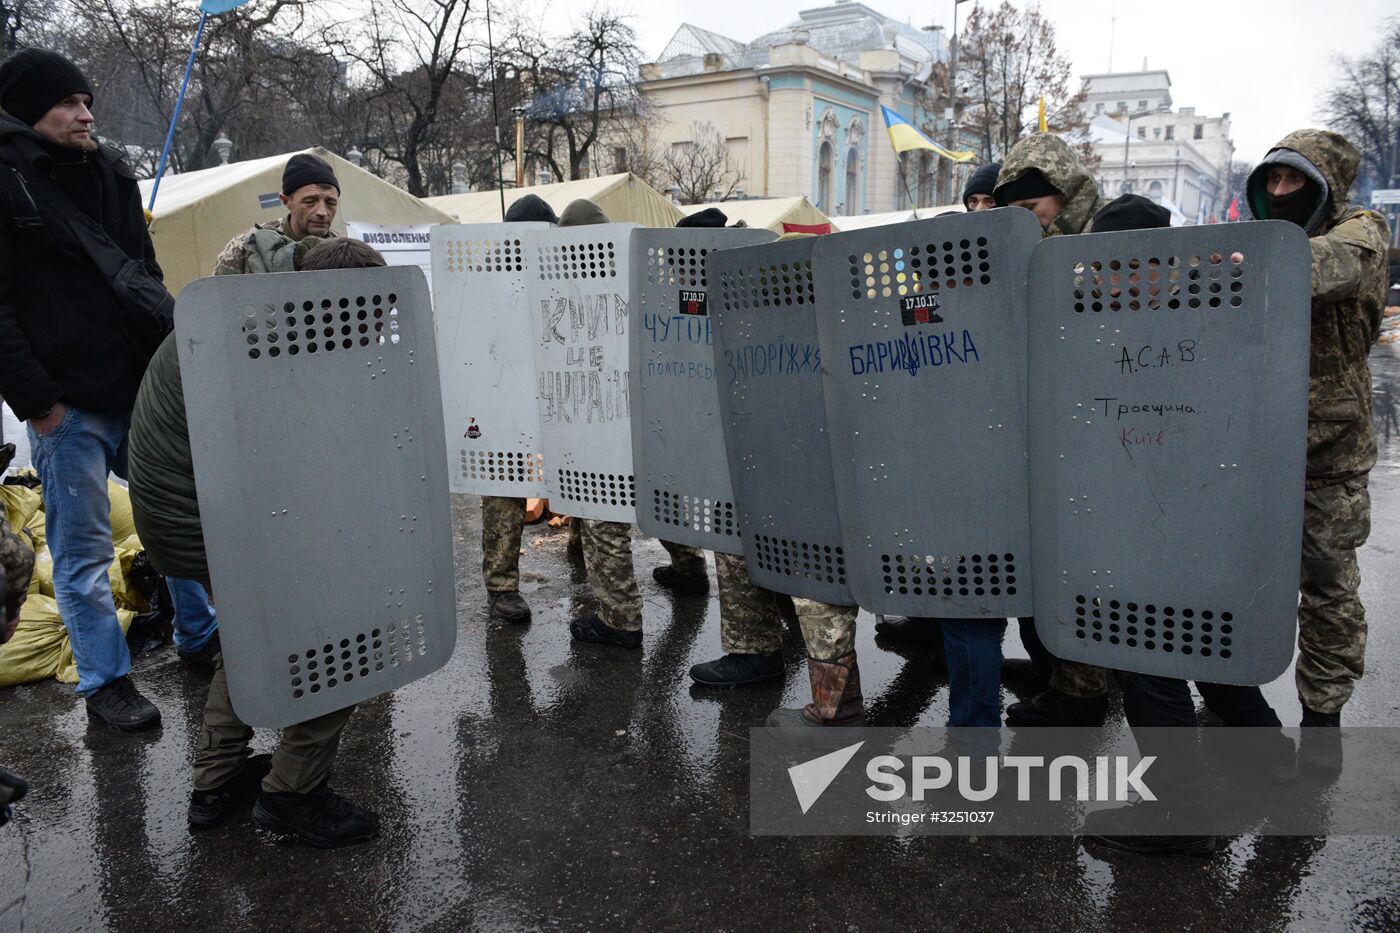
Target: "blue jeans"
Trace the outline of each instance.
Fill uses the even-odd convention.
[[[54,589],[58,608],[68,632],[79,677],[77,692],[86,695],[129,673],[132,661],[118,620],[108,578],[108,570],[114,558],[107,484],[109,471],[124,479],[127,472],[127,438],[130,422],[129,414],[99,414],[69,408],[59,425],[47,435],[40,435],[28,424],[32,460],[42,482],[47,542],[53,561]]]
[[[217,631],[217,617],[203,584],[193,580],[167,577],[166,582],[170,592],[174,611],[173,626],[173,637],[177,649],[189,652],[199,652]]]
[[[1005,622],[952,619],[942,619],[940,625],[943,635],[949,680],[949,711],[948,727],[1001,727],[1000,689],[1002,658],[1001,645],[1006,626]]]

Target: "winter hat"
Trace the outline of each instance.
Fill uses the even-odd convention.
[[[1039,169],[1029,169],[1013,181],[1002,184],[996,187],[993,193],[998,205],[1005,206],[1016,201],[1028,200],[1053,195],[1064,196]]]
[[[80,93],[93,97],[90,84],[77,66],[65,57],[55,52],[36,48],[26,48],[15,53],[0,65],[0,109],[31,126],[39,122],[52,107],[71,95]]]
[[[679,228],[722,228],[727,225],[728,216],[718,209],[713,207],[682,218],[675,226]]]
[[[340,192],[340,185],[330,164],[315,155],[303,153],[292,156],[287,162],[282,179],[282,194],[289,196],[304,186],[314,184],[331,186]]]
[[[560,217],[559,227],[569,227],[608,223],[609,219],[597,205],[586,199],[578,199],[568,204]]]
[[[527,194],[510,205],[505,214],[504,220],[509,223],[522,222],[537,222],[541,221],[557,225],[560,220],[550,205],[537,195]]]
[[[1134,194],[1125,194],[1112,201],[1094,215],[1090,228],[1091,232],[1111,232],[1170,227],[1171,215],[1167,209],[1140,195]]]
[[[999,173],[1001,169],[1000,163],[992,162],[978,168],[969,179],[962,192],[962,202],[965,208],[970,198],[974,195],[993,195]]]

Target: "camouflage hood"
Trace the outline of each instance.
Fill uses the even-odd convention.
[[[1093,177],[1067,143],[1057,136],[1046,133],[1036,133],[1017,142],[1006,156],[997,179],[997,187],[1013,182],[1030,170],[1038,169],[1065,198],[1065,204],[1046,235],[1081,233],[1087,227],[1100,201],[1100,195]]]
[[[1361,154],[1343,135],[1328,130],[1304,129],[1289,134],[1272,148],[1250,174],[1246,186],[1246,219],[1269,219],[1267,195],[1265,188],[1268,166],[1283,165],[1301,172],[1320,186],[1322,192],[1305,228],[1310,237],[1326,231],[1340,222],[1348,207],[1348,192],[1356,178]]]

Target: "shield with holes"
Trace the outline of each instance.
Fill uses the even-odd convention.
[[[446,663],[455,645],[456,617],[450,506],[432,311],[422,271],[415,267],[211,277],[194,281],[179,295],[176,328],[199,503],[231,697],[239,717],[254,727],[284,727],[360,702],[422,677]]]
[[[454,492],[517,497],[544,496],[544,472],[539,410],[535,399],[536,387],[533,340],[526,294],[527,257],[522,238],[527,231],[549,229],[548,223],[440,225],[431,228],[434,306],[451,485]]]
[[[643,532],[665,540],[731,554],[743,553],[720,416],[712,335],[712,284],[706,262],[711,251],[766,242],[775,235],[762,229],[638,229],[632,239],[632,322],[633,447],[638,488],[637,523]]]
[[[632,523],[636,521],[631,432],[631,395],[629,376],[630,237],[637,224],[616,223],[532,232],[524,235],[536,370],[536,392],[544,441],[546,479],[553,511],[583,518]]]
[[[1054,655],[1120,669],[1220,683],[1260,684],[1281,674],[1292,657],[1299,575],[1307,430],[1311,257],[1307,239],[1296,225],[1274,221],[1062,237],[1045,240],[1032,256],[1029,381],[1035,618],[1040,637]]]
[[[777,592],[842,605],[853,605],[837,508],[820,372],[823,362],[815,319],[828,310],[817,306],[812,257],[817,238],[804,238],[714,252],[709,256],[710,274],[719,298],[713,313],[715,363],[720,386],[720,409],[748,572],[754,583]]]
[[[932,220],[878,227],[824,239],[816,245],[818,321],[834,474],[851,589],[860,605],[872,611],[915,616],[1003,619],[1031,612],[1029,506],[1026,467],[1026,276],[1031,253],[1040,239],[1041,229],[1029,211],[1011,210],[948,215]]]

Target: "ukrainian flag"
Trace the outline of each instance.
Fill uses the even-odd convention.
[[[919,149],[931,151],[942,157],[958,163],[968,162],[976,156],[973,151],[963,151],[951,152],[937,145],[928,139],[911,124],[896,112],[882,105],[882,112],[893,148],[898,153]]]

